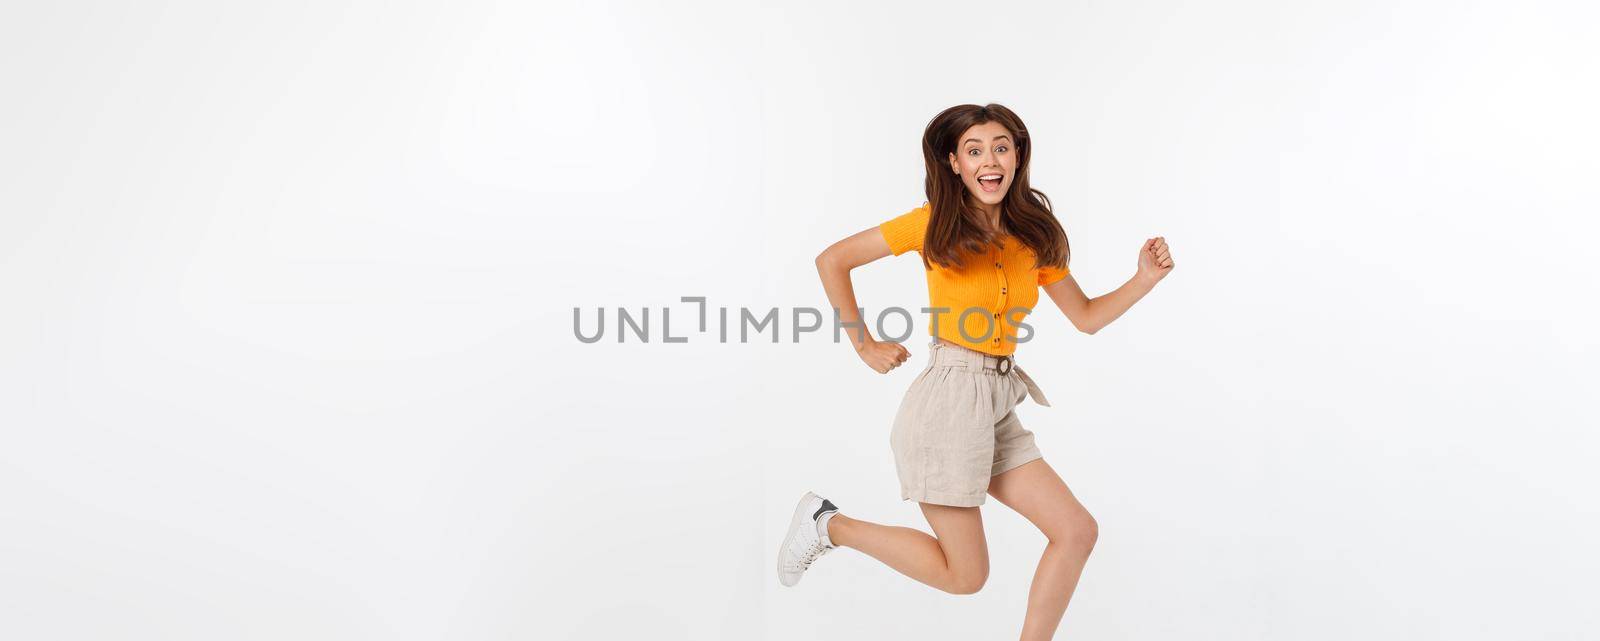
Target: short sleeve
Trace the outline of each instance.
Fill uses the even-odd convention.
[[[888,245],[893,255],[897,256],[909,251],[922,249],[931,210],[927,202],[921,206],[878,225],[878,229]]]
[[[1043,266],[1038,271],[1038,282],[1040,286],[1046,286],[1059,281],[1071,273],[1068,267]]]

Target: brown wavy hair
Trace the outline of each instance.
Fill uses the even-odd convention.
[[[1029,185],[1029,170],[1032,144],[1025,125],[1014,112],[1000,104],[991,103],[986,105],[963,104],[943,110],[928,123],[922,141],[926,170],[925,188],[931,211],[922,251],[924,265],[931,269],[930,261],[948,268],[961,268],[961,253],[983,253],[989,245],[1002,246],[996,233],[984,227],[982,210],[971,202],[962,178],[950,171],[948,156],[957,150],[959,136],[974,125],[997,122],[1010,132],[1019,159],[1001,207],[1000,226],[1034,252],[1036,267],[1052,266],[1064,268],[1071,254],[1064,229],[1054,215],[1048,197]]]

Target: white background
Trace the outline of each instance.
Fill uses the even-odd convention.
[[[1055,308],[1037,310],[1019,359],[1055,404],[1019,410],[1044,452],[1101,524],[1101,537],[1058,636],[1088,639],[1581,639],[1596,629],[1596,348],[1597,78],[1596,9],[1586,2],[1267,2],[939,4],[192,2],[10,4],[0,17],[0,637],[19,639],[1001,639],[1016,635],[1043,536],[995,500],[984,507],[994,570],[979,595],[940,594],[849,548],[825,556],[795,589],[778,586],[772,560],[796,497],[814,489],[857,518],[927,528],[914,503],[900,501],[887,436],[895,406],[927,356],[919,321],[911,365],[881,377],[825,332],[779,342],[718,342],[715,309],[827,306],[811,260],[826,245],[923,202],[919,135],[934,113],[957,103],[1001,101],[1024,117],[1036,143],[1033,177],[1070,233],[1075,278],[1093,296],[1131,277],[1142,240],[1165,235],[1177,270],[1123,318],[1093,337],[1075,332]],[[857,271],[857,294],[868,309],[927,304],[914,253]],[[616,343],[615,308],[651,309],[651,342]],[[608,308],[606,340],[584,345],[572,333],[573,308]],[[682,296],[707,296],[714,324],[702,335]],[[662,344],[661,308],[688,343]]]

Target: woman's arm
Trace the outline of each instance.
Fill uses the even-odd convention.
[[[1116,290],[1093,299],[1087,297],[1070,274],[1043,288],[1061,311],[1078,330],[1092,335],[1119,317],[1153,289],[1155,285],[1171,271],[1173,264],[1164,238],[1156,237],[1148,240],[1141,248],[1136,274]]]
[[[860,315],[850,276],[850,270],[892,254],[890,248],[877,226],[854,234],[832,244],[818,255],[815,262],[829,302],[837,311],[840,320],[852,342],[859,357],[869,366],[880,373],[885,373],[903,363],[909,356],[908,350],[898,343],[881,343],[871,337]]]

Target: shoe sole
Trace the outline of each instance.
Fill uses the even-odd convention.
[[[809,514],[807,508],[812,499],[817,498],[813,492],[808,491],[799,501],[796,506],[785,537],[778,552],[776,566],[781,584],[790,587],[799,582],[800,576],[795,577],[795,584],[783,583],[784,570],[783,562],[786,551],[790,549],[794,537],[798,532],[802,523],[809,519]]]

